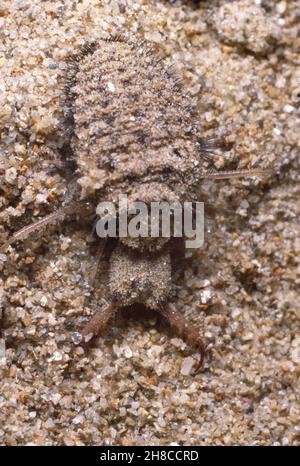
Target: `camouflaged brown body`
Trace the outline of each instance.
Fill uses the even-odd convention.
[[[101,190],[106,199],[114,198],[120,192],[129,194],[142,184],[156,182],[171,187],[179,200],[187,200],[187,185],[182,181],[186,177],[190,177],[199,166],[201,156],[197,147],[198,133],[197,117],[194,111],[195,105],[191,98],[183,92],[178,79],[171,67],[167,66],[156,51],[143,43],[135,43],[122,39],[103,40],[87,47],[73,61],[71,68],[71,77],[68,85],[73,121],[72,151],[78,167],[79,181],[84,196]]]
[[[138,200],[148,203],[152,201],[178,201],[197,200],[198,185],[201,178],[223,179],[243,176],[266,175],[273,173],[272,169],[235,170],[219,172],[208,170],[210,161],[209,152],[215,145],[199,136],[201,132],[199,124],[200,117],[192,98],[182,90],[175,74],[151,47],[145,43],[119,38],[101,39],[95,44],[90,44],[69,61],[65,112],[66,118],[66,129],[70,136],[70,144],[77,167],[76,182],[70,182],[64,205],[56,211],[17,232],[0,247],[0,252],[5,250],[16,241],[25,239],[33,232],[62,221],[67,215],[80,212],[82,207],[93,207],[95,212],[100,201],[117,200],[118,194],[127,194],[129,203]],[[176,238],[135,238],[119,238],[111,252],[105,290],[106,305],[100,305],[96,292],[93,301],[94,315],[82,330],[82,336],[85,342],[103,330],[118,308],[138,303],[159,311],[179,335],[191,343],[198,344],[200,358],[195,373],[200,370],[204,362],[205,344],[198,332],[171,303],[173,274],[176,256],[180,256]],[[99,239],[96,264],[92,277],[93,287],[97,282],[103,250]]]
[[[210,152],[221,144],[201,138],[200,117],[192,98],[182,90],[175,74],[148,44],[117,37],[112,39],[101,39],[96,43],[85,46],[82,51],[70,60],[66,85],[66,130],[77,167],[76,180],[70,181],[64,205],[60,209],[14,233],[0,248],[4,252],[16,241],[26,239],[31,233],[61,222],[68,214],[77,213],[86,219],[81,211],[93,207],[96,214],[100,201],[117,200],[118,194],[127,194],[129,203],[140,200],[148,203],[152,201],[180,201],[196,200],[199,181],[204,178],[221,179],[249,176],[273,174],[273,170],[260,168],[225,171],[208,170],[211,161]],[[171,302],[174,289],[172,285],[180,250],[176,238],[137,238],[120,236],[110,251],[104,296],[105,304],[99,302],[96,284],[102,260],[103,244],[99,238],[95,258],[95,267],[91,276],[92,285],[95,290],[92,303],[94,314],[82,330],[81,337],[85,343],[102,331],[119,308],[134,304],[141,304],[158,311],[178,334],[189,342],[198,346],[200,357],[195,374],[203,367],[205,352],[205,343],[199,332],[176,308]],[[110,246],[110,237],[105,245]]]

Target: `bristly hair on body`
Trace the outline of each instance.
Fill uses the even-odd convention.
[[[69,185],[63,206],[43,219],[23,228],[6,241],[0,251],[5,252],[10,245],[19,240],[24,240],[32,233],[53,224],[61,223],[69,214],[81,212],[87,203],[95,210],[100,199],[112,200],[120,193],[127,193],[130,202],[136,199],[147,201],[159,197],[164,200],[176,199],[181,202],[190,199],[196,200],[197,190],[202,179],[227,179],[252,176],[270,176],[274,171],[270,168],[258,168],[217,171],[212,163],[215,148],[227,149],[223,139],[204,138],[201,134],[201,114],[194,105],[192,97],[184,89],[181,79],[155,46],[142,39],[118,34],[88,43],[68,60],[68,71],[64,86],[64,107],[66,134],[73,160],[76,165],[73,181]],[[176,308],[172,300],[172,258],[171,253],[174,237],[164,242],[144,242],[141,248],[140,243],[119,238],[109,257],[109,272],[106,301],[107,305],[100,305],[95,294],[91,304],[95,314],[81,333],[82,342],[86,343],[103,330],[119,307],[128,306],[138,303],[159,312],[176,332],[199,349],[200,357],[195,373],[199,372],[204,363],[205,345],[203,336]],[[92,280],[95,289],[102,258],[103,242],[96,256],[96,265]]]

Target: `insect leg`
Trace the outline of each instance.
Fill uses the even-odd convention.
[[[197,345],[199,349],[200,355],[200,360],[196,368],[194,373],[195,375],[200,371],[203,366],[205,355],[205,345],[204,341],[199,334],[195,327],[188,323],[181,313],[177,311],[175,307],[170,303],[160,309],[161,313],[167,320],[172,328],[174,328],[178,335],[186,339],[189,343]]]
[[[78,203],[75,199],[75,194],[74,187],[72,187],[67,196],[65,205],[56,211],[41,219],[31,224],[26,226],[18,231],[9,238],[4,244],[0,246],[0,252],[4,253],[7,250],[8,246],[14,243],[19,240],[24,240],[32,233],[38,230],[40,230],[51,224],[56,224],[61,221],[63,221],[66,215],[76,212],[78,209]]]
[[[269,176],[274,174],[275,173],[273,169],[271,168],[253,168],[251,169],[239,169],[230,171],[210,172],[204,173],[200,175],[200,178],[205,179],[221,179],[238,178],[242,177],[261,176]]]
[[[104,251],[106,243],[106,241],[99,241],[96,253],[95,260],[95,264],[90,275],[90,285],[94,290],[96,283],[96,279],[99,271],[100,265]]]

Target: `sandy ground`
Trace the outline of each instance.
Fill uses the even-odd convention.
[[[117,27],[142,34],[159,45],[164,53],[174,61],[186,87],[200,102],[204,135],[219,135],[225,130],[234,136],[234,147],[223,157],[223,167],[275,166],[278,174],[268,179],[205,182],[200,186],[214,210],[207,220],[205,246],[188,255],[186,271],[178,291],[178,306],[195,324],[204,327],[208,353],[204,371],[194,378],[191,370],[198,356],[153,314],[141,318],[119,319],[87,351],[73,342],[72,337],[91,310],[84,300],[90,293],[88,278],[93,261],[88,240],[91,226],[72,221],[16,245],[0,256],[0,302],[1,324],[0,355],[0,443],[8,445],[40,444],[55,445],[138,445],[142,444],[217,445],[222,444],[299,445],[299,367],[300,363],[299,304],[299,197],[300,49],[300,1],[172,1],[120,0],[47,1],[2,0],[0,4],[0,239],[2,243],[13,231],[54,210],[63,202],[66,182],[53,165],[65,140],[59,84],[68,54],[104,31],[111,32]]]

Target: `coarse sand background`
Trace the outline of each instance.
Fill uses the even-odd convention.
[[[0,443],[8,445],[138,445],[143,444],[216,445],[222,444],[299,445],[299,344],[299,209],[300,85],[300,2],[263,0],[238,1],[55,0],[51,1],[1,0],[0,7],[0,242],[24,225],[55,210],[63,202],[66,184],[55,164],[65,140],[60,82],[65,70],[68,55],[104,32],[114,32],[116,28],[138,33],[155,42],[168,59],[173,60],[185,87],[198,99],[202,117],[203,136],[232,134],[233,148],[216,161],[219,168],[229,167],[274,166],[278,174],[266,179],[203,182],[199,187],[213,208],[213,215],[207,216],[205,246],[199,250],[187,253],[186,271],[178,289],[178,306],[205,334],[208,352],[204,371],[194,377],[192,373],[198,354],[170,331],[155,313],[127,319],[123,314],[86,350],[72,341],[72,335],[81,328],[91,310],[86,299],[90,293],[89,272],[94,262],[89,241],[91,226],[73,220],[12,246],[0,259],[0,308],[1,318],[0,351]]]

